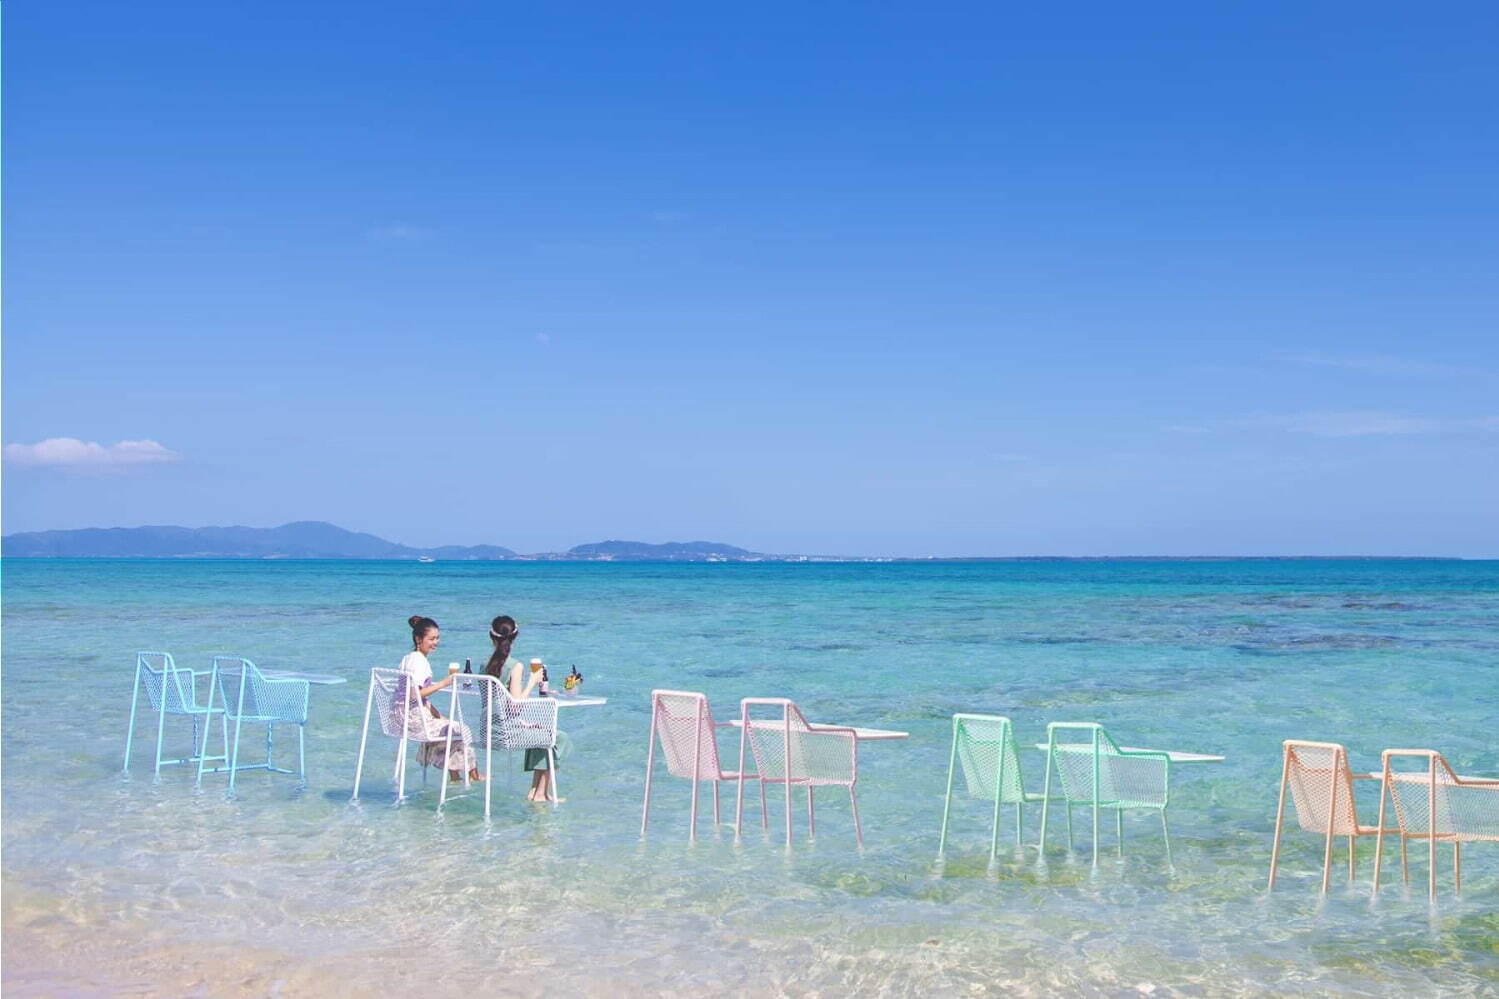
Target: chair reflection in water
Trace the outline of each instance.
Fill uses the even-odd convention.
[[[815,787],[842,787],[848,790],[858,846],[864,845],[856,795],[858,751],[856,730],[848,727],[809,724],[793,700],[782,698],[747,698],[741,701],[739,769],[743,773],[746,742],[751,750],[762,791],[762,827],[768,828],[768,818],[763,809],[764,785],[781,783],[785,790],[785,834],[788,847],[792,839],[792,787],[803,786],[806,791],[809,836],[815,836]],[[736,801],[736,836],[741,830],[744,776],[739,777]],[[773,711],[774,717],[755,718],[756,709]]]
[[[155,773],[159,776],[162,765],[198,764],[206,751],[211,717],[223,711],[212,704],[212,670],[195,671],[176,667],[171,653],[143,651],[137,653],[129,722],[124,753],[124,770],[128,771],[140,698],[143,691],[156,719]],[[166,720],[169,715],[190,718],[192,725],[192,755],[175,759],[162,759]],[[209,677],[208,699],[201,704],[197,699],[197,681],[199,677]],[[227,732],[223,734],[225,755],[206,757],[210,761],[224,761],[228,759]],[[203,720],[201,744],[199,737],[199,719]]]
[[[305,728],[307,720],[310,684],[306,680],[266,678],[249,659],[229,656],[214,656],[210,691],[216,691],[220,701],[220,715],[227,737],[229,722],[233,723],[227,767],[209,771],[216,773],[226,769],[229,774],[228,790],[233,793],[238,771],[262,769],[271,772],[299,776],[305,783]],[[298,737],[298,768],[294,770],[275,766],[272,761],[275,725],[279,725],[296,725]],[[242,724],[266,724],[266,756],[264,762],[239,764],[239,749]],[[200,783],[204,770],[200,757],[198,776]]]
[[[691,801],[689,825],[689,840],[696,840],[699,786],[703,782],[712,782],[714,826],[721,825],[720,784],[740,779],[738,771],[724,771],[716,740],[718,729],[732,727],[730,722],[715,722],[706,694],[694,692],[658,689],[651,693],[651,716],[641,834],[646,834],[650,812],[656,746],[659,741],[669,775],[691,781]],[[761,795],[763,812],[764,792],[762,784]]]

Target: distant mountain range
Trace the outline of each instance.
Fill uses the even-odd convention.
[[[325,522],[303,521],[272,528],[147,526],[132,528],[99,528],[21,533],[4,536],[0,551],[6,557],[118,558],[375,559],[492,560],[519,558],[562,560],[654,560],[703,561],[755,559],[762,557],[736,546],[705,542],[654,544],[625,541],[609,541],[576,546],[567,552],[522,556],[505,547],[488,545],[417,548],[388,541],[371,534],[352,532]]]

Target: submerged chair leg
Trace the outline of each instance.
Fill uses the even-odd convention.
[[[135,673],[133,687],[129,723],[125,746],[122,772],[128,772],[136,718],[140,678],[140,666],[138,662]]]
[[[1163,828],[1163,835],[1168,866],[1174,866],[1169,835],[1169,826],[1167,820],[1166,810],[1162,807],[1161,812],[1161,817]]]
[[[809,834],[809,838],[815,837],[815,816],[814,793],[813,786],[809,783],[807,787],[808,830]]]
[[[362,728],[353,792],[351,796],[351,801],[358,799],[367,743],[369,719],[374,697],[374,683],[373,678],[367,696],[367,701]]]
[[[1118,855],[1123,857],[1123,844],[1124,840],[1123,819],[1123,809],[1116,809],[1116,834]]]
[[[713,782],[713,795],[714,821],[715,831],[722,824],[721,817],[720,794],[720,783],[716,778]]]
[[[851,808],[855,824],[856,832],[856,839],[859,847],[863,848],[862,831],[854,786],[850,785],[849,790],[851,804]]]
[[[989,866],[993,867],[996,862],[997,852],[998,829],[1001,809],[1004,768],[1004,755],[1001,751],[996,769],[996,776],[991,831],[991,849],[989,859]]]
[[[950,756],[949,767],[941,826],[939,837],[939,847],[938,854],[939,858],[943,855],[945,848],[954,775],[957,749],[958,730],[958,724],[955,720]]]
[[[1455,840],[1453,844],[1454,852],[1454,877],[1455,891],[1460,893],[1462,889],[1461,874],[1461,843]]]
[[[644,837],[647,831],[652,783],[652,776],[657,728],[657,711],[655,698],[653,694],[651,725],[650,725],[642,818],[640,835]]]
[[[1271,863],[1267,890],[1273,890],[1275,883],[1278,858],[1282,832],[1288,774],[1290,762],[1290,751],[1287,747],[1283,752],[1283,771],[1279,791],[1279,796],[1272,847]]]
[[[1022,786],[1022,800],[1018,801],[1016,807],[1016,815],[1015,840],[1017,849],[1022,846],[1022,837],[1023,815],[1024,803],[1023,796],[1025,792]]]
[[[305,762],[305,726],[298,726],[299,743],[298,754],[299,765],[298,766],[298,775],[304,784],[306,779]]]

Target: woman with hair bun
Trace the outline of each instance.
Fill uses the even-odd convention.
[[[452,685],[453,676],[449,675],[436,682],[427,655],[436,649],[440,641],[440,630],[436,620],[420,615],[414,615],[407,619],[412,631],[413,650],[404,656],[399,667],[417,687],[422,703],[434,717],[443,717],[429,701],[430,696]],[[452,761],[448,760],[447,742],[422,743],[419,758],[422,764],[448,770],[450,780],[460,781],[466,768],[470,780],[479,781],[484,779],[477,771],[470,730],[466,725],[448,720],[444,723],[452,727]]]
[[[498,679],[515,699],[522,700],[529,697],[541,677],[540,673],[530,672],[520,660],[510,658],[511,646],[520,632],[514,618],[502,614],[492,620],[489,631],[493,651],[484,668],[484,672]],[[525,800],[559,802],[566,800],[554,796],[547,752],[543,749],[526,749],[523,768],[532,774],[532,783]],[[571,744],[565,733],[558,730],[553,755],[559,766],[561,757],[570,752]]]

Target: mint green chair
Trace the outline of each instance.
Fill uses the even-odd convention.
[[[1154,810],[1160,813],[1168,865],[1172,860],[1166,811],[1169,801],[1170,758],[1166,752],[1122,750],[1100,724],[1055,722],[1047,725],[1047,768],[1044,780],[1040,848],[1044,852],[1053,770],[1058,774],[1062,800],[1067,810],[1069,850],[1072,845],[1071,807],[1075,804],[1090,804],[1093,818],[1092,839],[1093,864],[1097,865],[1100,809],[1115,811],[1119,853],[1123,854],[1123,813],[1127,810]],[[1085,741],[1068,742],[1059,740],[1058,733],[1077,733],[1085,735]]]
[[[1013,804],[1015,808],[1015,834],[1017,847],[1021,845],[1024,807],[1025,803],[1042,800],[1042,796],[1025,792],[1020,769],[1018,748],[1010,719],[1002,716],[960,713],[953,716],[952,746],[938,853],[940,859],[945,849],[955,773],[960,763],[969,798],[993,801],[993,810],[989,864],[994,865],[996,857],[1001,804]]]

